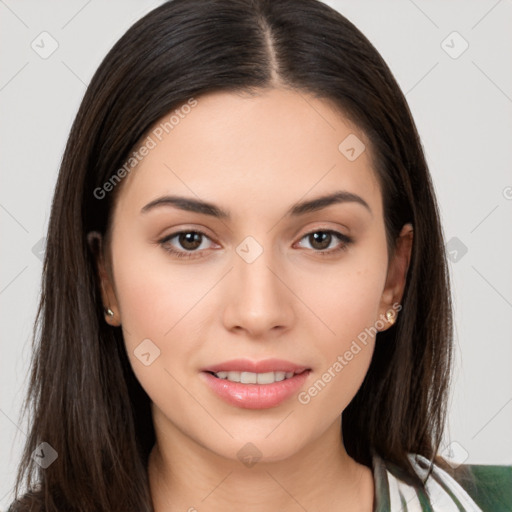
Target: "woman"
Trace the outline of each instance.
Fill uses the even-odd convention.
[[[48,231],[37,339],[27,404],[35,406],[31,430],[19,469],[16,493],[24,481],[28,490],[10,510],[80,511],[269,510],[481,510],[438,453],[444,425],[452,354],[452,324],[449,281],[436,199],[416,128],[405,100],[388,67],[368,40],[343,16],[320,2],[307,0],[175,0],[162,5],[134,24],[109,52],[90,83],[72,129],[60,169]]]

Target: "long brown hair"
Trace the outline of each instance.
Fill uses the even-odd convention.
[[[110,50],[89,84],[70,133],[56,185],[48,231],[40,303],[34,327],[33,356],[29,388],[24,404],[24,415],[31,408],[31,426],[16,480],[16,499],[23,484],[26,493],[11,510],[80,511],[152,511],[147,474],[147,458],[155,441],[148,396],[135,378],[127,357],[120,329],[106,325],[95,268],[95,260],[86,240],[89,231],[107,232],[117,191],[99,199],[96,192],[121,168],[142,137],[163,116],[189,100],[214,91],[252,92],[265,87],[283,86],[330,100],[369,137],[374,157],[373,166],[381,186],[389,253],[403,224],[411,222],[414,228],[414,241],[401,312],[394,326],[378,335],[373,359],[363,384],[343,414],[342,432],[347,452],[358,462],[371,466],[371,449],[401,467],[420,485],[406,454],[417,453],[443,464],[437,454],[444,428],[452,358],[452,310],[448,272],[438,208],[420,140],[406,100],[384,60],[364,35],[340,13],[317,0],[175,0],[164,3],[135,23]],[[59,454],[53,464],[43,470],[32,458],[33,451],[45,441]]]

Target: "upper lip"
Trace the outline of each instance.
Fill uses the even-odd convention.
[[[254,361],[247,359],[234,359],[203,368],[202,371],[207,372],[212,372],[217,373],[223,371],[233,371],[258,373],[275,372],[281,371],[286,372],[302,373],[305,370],[309,369],[309,367],[293,363],[289,361],[277,359],[269,359],[258,361]]]

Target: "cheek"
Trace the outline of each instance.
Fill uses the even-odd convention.
[[[299,403],[312,410],[316,410],[315,415],[329,410],[328,416],[332,419],[340,415],[356,394],[366,375],[371,361],[375,344],[375,333],[372,329],[376,319],[379,295],[376,285],[363,286],[361,276],[356,275],[351,278],[347,276],[336,291],[318,297],[316,303],[322,313],[322,319],[329,329],[321,329],[326,333],[315,340],[316,349],[321,355],[322,363],[312,376],[308,386],[298,398]]]
[[[379,306],[386,275],[387,261],[377,256],[379,252],[368,251],[363,255],[346,259],[344,263],[331,267],[315,277],[305,281],[302,293],[311,309],[322,321],[323,325],[316,321],[323,334],[316,336],[316,349],[322,354],[323,364],[314,377],[311,384],[299,398],[299,403],[323,410],[330,410],[335,415],[341,413],[355,395],[366,375],[373,353],[376,332],[384,326],[379,321]]]
[[[131,336],[160,338],[171,337],[173,332],[186,318],[187,312],[199,304],[200,300],[211,280],[205,272],[199,273],[186,263],[182,265],[173,263],[163,248],[143,240],[133,242],[120,230],[113,253],[114,269],[114,277],[118,302],[122,318],[123,325]]]
[[[123,335],[127,352],[133,368],[143,387],[153,389],[156,384],[153,380],[163,378],[156,368],[173,370],[173,367],[180,367],[180,371],[186,371],[186,365],[191,363],[193,354],[200,348],[194,345],[194,340],[199,338],[194,332],[198,318],[203,313],[201,299],[212,285],[214,278],[203,278],[187,270],[187,266],[168,265],[158,250],[130,247],[129,257],[124,257],[121,242],[118,246],[118,257],[113,253],[117,300],[122,320]],[[145,359],[156,361],[148,367],[141,363],[140,357],[143,346],[143,354],[150,353]]]
[[[303,285],[301,293],[312,310],[325,325],[323,338],[329,347],[341,349],[353,339],[366,329],[374,325],[379,316],[379,308],[386,277],[387,261],[380,256],[381,252],[374,250],[366,249],[348,254],[346,258],[341,260],[334,265],[325,266],[321,272],[303,274],[301,278]]]

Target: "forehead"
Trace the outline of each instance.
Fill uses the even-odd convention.
[[[151,147],[123,181],[118,207],[142,207],[158,195],[169,193],[180,193],[227,205],[238,202],[241,209],[261,205],[281,205],[283,209],[306,195],[318,195],[334,190],[342,189],[362,195],[379,210],[381,201],[379,188],[371,164],[371,149],[364,133],[354,125],[330,102],[298,91],[270,89],[251,96],[247,93],[216,92],[197,97],[195,106],[182,109],[178,107],[161,118],[148,132],[148,138],[141,143]]]

